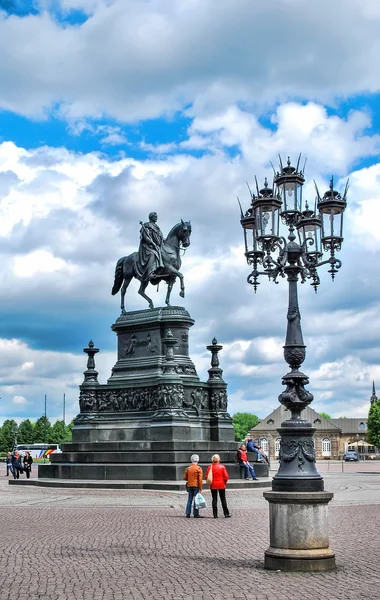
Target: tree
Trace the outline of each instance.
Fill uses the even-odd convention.
[[[59,420],[54,423],[50,430],[49,437],[49,443],[55,443],[60,444],[66,442],[70,442],[72,438],[70,426],[66,426],[63,420]]]
[[[34,443],[42,443],[47,442],[50,438],[51,423],[48,418],[47,419],[43,414],[36,422],[34,426]],[[45,421],[46,423],[46,432],[45,431]]]
[[[65,442],[72,442],[72,433],[74,425],[74,420],[73,420],[67,425],[66,426],[66,437]]]
[[[328,420],[331,420],[331,416],[328,413],[324,412],[319,412],[318,414],[324,418]]]
[[[367,441],[375,446],[380,447],[380,399],[371,404],[368,417],[367,424]]]
[[[0,450],[4,452],[12,451],[13,449],[15,438],[18,431],[18,426],[15,420],[11,420],[7,419],[3,424],[0,430]]]
[[[27,444],[34,444],[34,425],[28,418],[20,423],[18,431],[18,443]]]
[[[74,426],[74,419],[66,426],[67,428],[67,434],[68,438],[67,440],[68,442],[72,442],[72,433]]]
[[[251,413],[237,413],[233,415],[233,425],[235,432],[235,439],[240,442],[248,433],[252,427],[256,426],[259,422],[259,418],[255,414]]]

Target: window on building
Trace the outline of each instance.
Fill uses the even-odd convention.
[[[267,422],[268,425],[273,425],[274,424],[274,420],[273,419],[269,419]]]
[[[359,430],[363,431],[366,430],[366,424],[363,422],[362,421],[359,425]]]
[[[260,440],[260,444],[264,454],[268,455],[269,451],[269,446],[267,438],[261,438]]]
[[[316,419],[315,419],[313,423],[316,424],[321,424],[321,420],[318,418]]]
[[[279,456],[280,446],[281,438],[277,438],[275,441],[275,457],[278,458]]]
[[[330,457],[331,455],[331,442],[329,438],[326,437],[322,439],[322,456],[325,457]]]

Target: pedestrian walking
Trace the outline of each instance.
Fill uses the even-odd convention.
[[[28,479],[30,478],[31,470],[33,462],[33,458],[32,457],[28,451],[27,450],[23,458],[23,468],[26,474],[26,476]]]
[[[16,450],[12,456],[12,461],[13,475],[14,479],[19,479],[20,473],[23,473],[23,468],[21,460],[21,456],[19,454],[17,450]]]
[[[220,499],[225,519],[232,517],[228,509],[225,492],[227,483],[229,479],[228,473],[224,465],[220,465],[220,456],[216,454],[212,456],[212,464],[207,468],[206,475],[206,481],[209,482],[212,496],[212,503],[213,517],[218,519],[218,493]]]
[[[250,473],[252,480],[257,480],[257,479],[253,466],[249,463],[245,444],[241,444],[237,452],[237,459],[239,463],[245,470],[245,479],[249,481],[249,478],[248,474]]]
[[[192,464],[188,467],[186,469],[184,473],[183,478],[186,482],[186,488],[188,492],[188,498],[186,508],[186,518],[190,518],[192,505],[193,505],[193,512],[194,518],[203,518],[199,513],[199,511],[195,504],[194,500],[197,493],[202,491],[203,473],[202,468],[198,465],[199,461],[199,457],[197,454],[193,454],[190,458]]]

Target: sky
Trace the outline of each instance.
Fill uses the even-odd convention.
[[[299,302],[307,354],[302,369],[310,378],[309,390],[314,394],[313,408],[336,417],[366,417],[373,380],[380,386],[380,238],[377,231],[380,223],[380,4],[371,0],[269,0],[265,2],[238,0],[0,0],[0,419],[35,419],[43,414],[45,393],[49,419],[61,418],[65,393],[67,421],[79,413],[78,390],[87,363],[83,350],[91,338],[100,349],[96,362],[100,383],[105,383],[116,360],[116,339],[110,327],[120,313],[119,298],[110,296],[116,260],[138,249],[140,222],[155,210],[164,236],[181,218],[192,223],[191,244],[182,261],[187,297],[179,298],[179,282],[174,285],[171,303],[185,306],[195,320],[190,337],[190,352],[202,381],[206,381],[210,355],[205,348],[215,336],[224,347],[219,357],[229,392],[229,412],[252,412],[263,418],[278,406],[282,376],[289,370],[283,358],[288,291],[285,279],[277,285],[261,277],[257,294],[245,280],[251,271],[245,261],[237,195],[246,209],[251,201],[246,184],[269,177],[280,156],[296,161],[300,152],[306,159],[304,197],[314,204],[313,179],[324,193],[332,176],[339,192],[350,178],[340,270],[333,283],[324,266],[320,268],[321,284],[316,295],[308,282],[299,286]],[[126,296],[127,311],[147,308],[134,281]],[[165,285],[150,291],[156,306],[164,304]]]

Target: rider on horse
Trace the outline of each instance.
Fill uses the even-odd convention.
[[[161,281],[165,281],[168,286],[165,302],[169,307],[171,291],[176,278],[180,278],[180,296],[184,297],[185,293],[184,276],[179,270],[182,264],[180,250],[185,249],[190,245],[191,221],[186,222],[182,220],[171,228],[166,240],[156,222],[157,214],[153,211],[149,216],[149,222],[144,224],[140,222],[141,227],[140,234],[140,246],[138,252],[120,258],[116,263],[114,284],[112,288],[112,296],[121,290],[121,312],[125,314],[124,298],[128,287],[133,277],[137,278],[141,283],[138,293],[148,301],[150,308],[153,308],[153,301],[144,293],[149,283],[156,285]]]
[[[157,274],[158,270],[162,270],[164,267],[162,256],[162,250],[164,239],[162,232],[157,224],[157,212],[153,212],[149,214],[149,222],[144,224],[140,222],[142,226],[140,232],[140,244],[135,263],[136,272],[141,281],[150,281]]]

